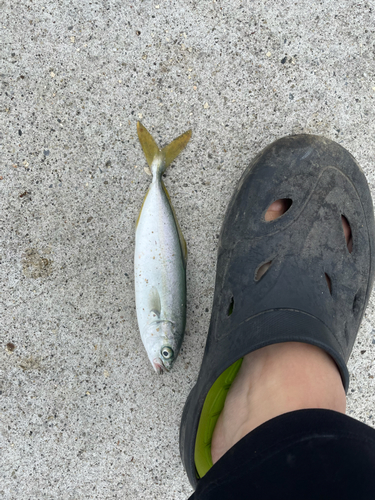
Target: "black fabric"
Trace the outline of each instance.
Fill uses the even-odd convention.
[[[197,489],[189,500],[235,500],[239,499],[264,500],[313,500],[371,500],[375,499],[375,430],[368,426],[350,417],[330,410],[316,409],[309,409],[287,413],[266,422],[249,433],[225,454],[198,483]]]

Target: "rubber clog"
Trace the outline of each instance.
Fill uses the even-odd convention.
[[[251,163],[240,180],[228,206],[219,241],[216,282],[210,326],[202,363],[198,379],[185,404],[180,431],[180,454],[193,488],[211,467],[211,437],[224,403],[227,392],[236,375],[244,355],[270,344],[293,341],[311,344],[324,349],[336,361],[346,392],[349,384],[349,374],[346,366],[371,292],[374,278],[374,246],[375,228],[371,195],[364,174],[353,157],[345,148],[327,138],[310,135],[297,135],[283,138],[266,147]],[[288,199],[289,208],[282,216],[271,222],[265,222],[265,214],[269,206],[277,199]],[[352,248],[348,247],[343,230],[342,217],[346,218],[352,233]],[[268,269],[261,277],[261,271],[266,262]]]

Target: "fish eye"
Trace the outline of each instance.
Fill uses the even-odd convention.
[[[166,346],[163,346],[161,350],[161,354],[164,359],[170,359],[174,356],[174,352],[173,351],[170,347]]]

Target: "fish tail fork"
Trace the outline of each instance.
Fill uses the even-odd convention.
[[[154,162],[156,169],[156,174],[162,175],[167,168],[186,146],[190,139],[192,134],[192,130],[189,130],[175,139],[170,143],[160,150],[152,136],[142,124],[138,120],[137,127],[138,136],[148,164],[154,174],[152,166]]]

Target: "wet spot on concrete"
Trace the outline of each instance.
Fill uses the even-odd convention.
[[[29,278],[41,278],[49,276],[52,272],[52,260],[46,258],[41,256],[37,250],[32,248],[26,250],[22,257],[23,274]]]

